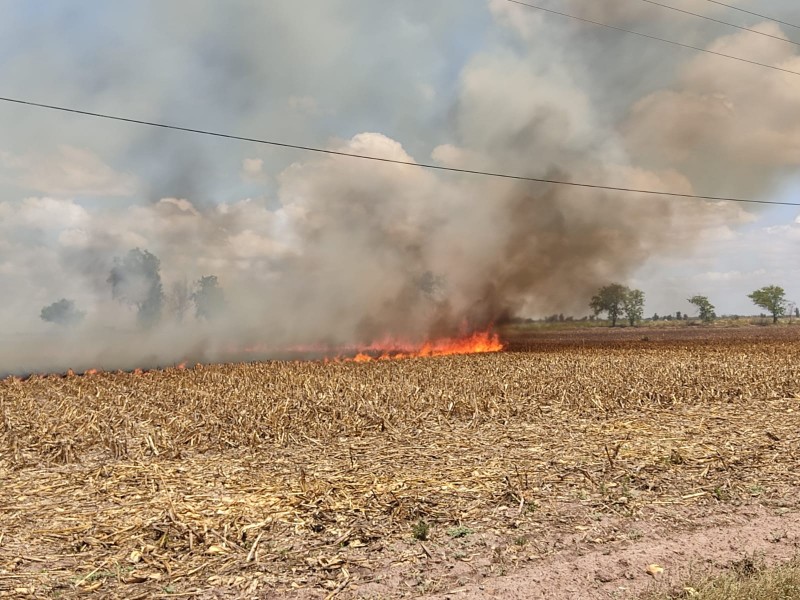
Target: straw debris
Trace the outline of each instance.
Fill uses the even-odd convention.
[[[0,387],[0,597],[72,597],[95,591],[108,598],[191,596],[219,588],[244,597],[272,591],[316,590],[321,597],[347,595],[392,565],[418,565],[464,555],[460,547],[483,532],[525,542],[494,547],[492,569],[504,572],[526,553],[553,551],[536,542],[554,528],[572,529],[586,514],[633,515],[652,505],[735,502],[758,491],[763,502],[790,497],[800,481],[800,346],[793,340],[778,339],[707,345],[684,342],[605,348],[565,345],[542,351],[356,363],[281,362],[207,366],[150,372],[8,378]],[[410,534],[420,522],[429,526],[425,536]]]

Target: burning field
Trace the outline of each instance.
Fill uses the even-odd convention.
[[[710,345],[676,338],[603,347],[566,340],[536,352],[500,352],[387,360],[232,364],[147,372],[5,379],[0,390],[0,597],[61,598],[93,593],[105,598],[198,597],[391,597],[445,591],[588,547],[632,543],[634,529],[656,522],[690,530],[685,511],[712,512],[756,501],[761,507],[796,507],[800,460],[796,452],[800,428],[800,347],[793,329],[784,328],[767,339],[747,339],[733,330]]]

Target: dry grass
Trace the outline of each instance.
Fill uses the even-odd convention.
[[[0,383],[0,591],[15,597],[67,597],[93,589],[111,598],[199,593],[212,587],[236,595],[301,587],[340,593],[370,579],[386,564],[419,561],[428,550],[411,536],[419,520],[429,523],[434,541],[454,526],[530,535],[569,523],[571,506],[608,514],[635,514],[642,506],[692,502],[726,502],[756,495],[768,502],[790,496],[800,483],[800,369],[800,347],[792,339],[699,346],[687,342],[611,349],[566,347],[543,353],[511,353],[362,364],[281,363],[225,365],[148,373],[9,379]]]
[[[800,597],[800,560],[795,560],[786,564],[770,567],[746,561],[720,576],[702,578],[687,583],[678,590],[652,593],[644,596],[644,600],[674,600],[688,598],[699,600],[795,600]]]

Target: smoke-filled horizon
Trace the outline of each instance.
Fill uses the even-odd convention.
[[[414,342],[482,330],[512,315],[585,314],[596,288],[612,281],[632,282],[655,260],[687,260],[710,239],[724,239],[759,217],[738,205],[514,182],[272,149],[3,106],[0,119],[8,136],[0,148],[0,276],[6,299],[0,310],[0,372],[145,367],[195,360],[233,360],[247,349],[260,348],[264,358],[295,347],[360,345],[390,339]],[[122,115],[302,143],[325,141],[330,149],[402,160],[628,187],[766,198],[777,192],[800,163],[800,123],[794,118],[800,79],[706,55],[655,47],[498,0],[464,10],[455,1],[412,2],[382,9],[354,0],[335,0],[299,10],[294,3],[204,5],[127,3],[85,14],[54,8],[49,18],[10,8],[7,21],[28,24],[37,47],[17,34],[11,39],[26,51],[0,50],[12,76],[8,94]],[[636,3],[629,12],[605,2],[568,2],[574,13],[652,32],[656,23],[676,39],[800,71],[800,55],[790,45],[665,14]],[[65,28],[92,32],[75,49],[63,50]],[[752,22],[747,25],[784,37],[777,24]]]

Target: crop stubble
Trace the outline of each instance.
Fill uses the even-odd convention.
[[[450,526],[460,525],[496,534],[511,563],[519,549],[508,541],[523,535],[534,543],[555,528],[571,528],[589,513],[635,515],[655,505],[729,502],[759,494],[764,502],[785,502],[800,486],[797,446],[800,435],[800,348],[791,335],[769,340],[729,340],[712,345],[679,341],[614,347],[555,345],[546,351],[355,363],[282,362],[209,366],[144,373],[6,379],[0,387],[0,595],[69,596],[92,591],[112,598],[219,590],[235,595],[301,587],[335,593],[352,591],[388,565],[430,560],[430,547],[411,540],[412,525],[421,519],[431,523],[436,552],[450,552],[452,548],[436,545]]]

